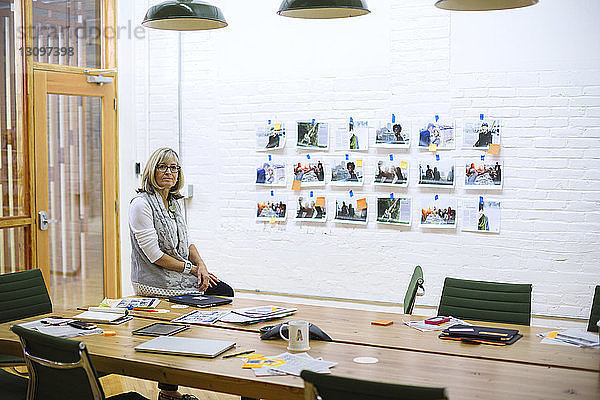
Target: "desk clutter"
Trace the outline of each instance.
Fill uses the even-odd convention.
[[[80,327],[72,325],[77,322],[74,318],[52,317],[48,317],[33,321],[19,324],[21,327],[37,331],[49,335],[62,338],[71,338],[104,333],[102,329],[95,326],[87,328]]]
[[[542,334],[537,335],[542,338],[541,343],[548,344],[555,344],[568,346],[572,346],[594,348],[600,348],[600,339],[597,334],[576,329],[565,329],[567,330],[556,331],[552,331]]]
[[[266,356],[254,353],[248,356],[238,356],[245,357],[241,368],[248,369],[252,369],[256,376],[266,376],[291,375],[300,376],[301,370],[308,370],[319,373],[331,373],[330,369],[339,363],[326,361],[321,358],[314,358],[305,352],[294,354],[286,352],[275,356]]]

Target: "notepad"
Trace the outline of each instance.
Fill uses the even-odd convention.
[[[88,310],[71,318],[78,320],[100,323],[119,324],[129,320],[133,317],[128,316],[128,310],[123,308],[94,307],[89,307]]]
[[[160,336],[137,346],[133,349],[137,351],[157,353],[183,355],[201,357],[213,358],[227,350],[235,346],[235,342],[230,341],[206,339],[182,337]]]

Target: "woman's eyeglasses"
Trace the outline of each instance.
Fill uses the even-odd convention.
[[[156,169],[162,173],[164,173],[168,170],[172,173],[174,174],[179,172],[181,168],[180,166],[172,165],[159,164]]]

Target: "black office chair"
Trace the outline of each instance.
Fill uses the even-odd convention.
[[[23,271],[0,275],[0,323],[7,322],[52,312],[52,304],[42,275],[39,269]],[[25,359],[21,357],[5,354],[0,354],[0,367],[25,365]]]
[[[599,332],[599,328],[597,324],[600,319],[600,285],[595,287],[595,291],[591,308],[588,326],[587,330],[591,332]]]
[[[425,289],[423,285],[424,281],[423,276],[423,272],[420,266],[418,264],[414,270],[406,292],[403,304],[405,314],[412,314],[414,307],[417,294],[418,295],[423,295],[418,293],[418,289],[422,289],[423,294]]]
[[[449,316],[460,318],[483,321],[525,325],[530,325],[531,311],[531,297],[532,285],[466,280],[446,277],[438,309],[438,315]]]
[[[60,338],[48,335],[16,325],[13,325],[10,329],[19,336],[23,349],[30,376],[27,399],[62,400],[68,399],[87,400],[149,400],[137,393],[131,392],[117,395],[106,398],[103,390],[84,343],[78,341]]]
[[[301,372],[301,376],[304,381],[305,393],[305,400],[315,400],[319,397],[323,400],[383,400],[387,399],[400,400],[411,400],[415,399],[424,400],[447,400],[448,398],[444,388],[439,388],[423,387],[368,381],[350,378],[317,373],[305,370]]]

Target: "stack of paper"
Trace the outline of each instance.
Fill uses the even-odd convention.
[[[224,322],[244,324],[250,324],[281,318],[292,314],[297,311],[297,308],[289,308],[270,305],[266,306],[254,307],[232,310],[231,313],[219,319]]]
[[[73,319],[63,318],[52,318],[51,317],[20,324],[20,326],[29,329],[36,330],[45,334],[62,338],[69,338],[103,333],[103,330],[99,328],[89,330],[76,328],[66,324],[69,322],[74,321]]]
[[[330,368],[338,363],[326,361],[321,358],[316,359],[305,353],[292,354],[287,352],[276,356],[270,357],[260,356],[259,358],[255,356],[247,358],[244,362],[244,368],[252,367],[256,376],[281,375],[288,374],[298,376],[302,370],[308,370],[320,373],[331,373]]]
[[[100,323],[119,324],[128,321],[133,317],[128,316],[128,310],[123,308],[95,307],[89,307],[88,311],[79,314],[73,317],[73,319],[86,321]]]
[[[171,321],[176,323],[197,324],[213,324],[220,320],[225,315],[229,314],[229,311],[208,311],[196,310],[181,316]]]
[[[161,300],[157,298],[124,298],[126,299],[121,299],[114,305],[111,307],[122,308],[154,308],[158,306]]]
[[[425,324],[424,320],[418,321],[408,321],[402,320],[403,323],[411,327],[424,332],[429,331],[436,331],[443,330],[449,327],[457,324],[466,325],[472,325],[455,317],[449,317],[450,321],[437,325],[429,324]]]
[[[553,331],[537,335],[543,338],[541,343],[550,344],[557,344],[561,345],[585,347],[596,348],[600,348],[600,338],[597,334],[576,329],[566,329],[568,330],[557,331]]]

